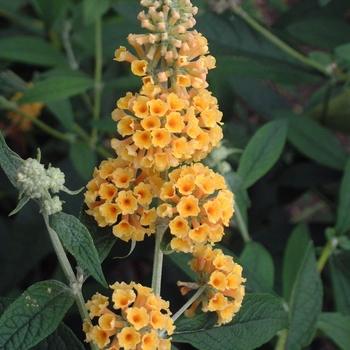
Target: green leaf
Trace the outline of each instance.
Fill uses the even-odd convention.
[[[321,279],[317,269],[317,263],[314,248],[311,240],[309,240],[304,230],[295,230],[289,241],[287,247],[288,256],[285,265],[291,268],[292,260],[295,262],[295,258],[291,256],[293,250],[295,254],[299,254],[301,259],[294,265],[297,275],[289,277],[295,277],[291,294],[288,302],[289,308],[290,329],[287,333],[286,350],[298,350],[307,345],[311,342],[315,334],[317,326],[317,320],[322,308],[322,299],[323,295]],[[304,253],[302,255],[296,251],[298,247]],[[301,240],[297,243],[298,237]]]
[[[84,350],[84,346],[82,344],[77,338],[73,332],[67,326],[61,322],[56,330],[47,337],[41,341],[36,345],[29,350],[32,350]],[[0,317],[11,304],[15,300],[10,298],[0,298]]]
[[[247,294],[244,299],[240,310],[230,323],[218,327],[206,328],[211,326],[212,322],[210,317],[200,315],[188,320],[193,322],[196,330],[192,331],[192,325],[186,320],[179,322],[172,337],[174,342],[189,343],[195,347],[202,350],[225,350],[229,349],[242,350],[246,350],[255,349],[267,342],[280,330],[288,326],[288,318],[280,299],[268,294]],[[186,322],[183,327],[181,322]],[[213,314],[214,320],[217,314]],[[182,334],[179,331],[183,330]]]
[[[289,55],[272,43],[238,16],[234,16],[228,11],[220,15],[206,11],[196,17],[196,29],[200,32],[208,39],[211,53],[217,58],[217,65],[216,74],[226,74],[226,76],[247,77],[267,79],[285,83],[297,83],[299,84],[312,81],[319,81],[323,78],[319,73]]]
[[[2,316],[5,311],[10,305],[14,300],[10,298],[2,297],[0,297],[0,317]]]
[[[341,45],[335,48],[334,52],[337,58],[340,62],[340,64],[344,63],[345,64],[348,66],[350,65],[350,43],[346,43],[348,44]]]
[[[286,139],[288,122],[284,119],[269,122],[258,130],[251,139],[244,151],[240,159],[237,171],[238,175],[242,177],[244,181],[245,188],[249,187],[253,184],[260,178],[267,173],[269,169],[273,166],[280,156],[282,152]]]
[[[350,133],[350,105],[348,102],[350,98],[350,89],[346,85],[341,87],[338,86],[330,88],[329,86],[324,86],[319,89],[310,100],[309,102],[311,109],[308,114],[309,117],[322,124],[323,126],[335,131],[338,131],[342,133]],[[327,113],[325,113],[325,104],[327,101]]]
[[[64,10],[67,6],[68,1],[66,0],[49,0],[51,1],[43,0],[31,0],[37,13],[44,21],[47,28],[51,28],[55,22],[58,17],[61,16]]]
[[[350,228],[350,217],[349,213],[350,203],[350,157],[346,163],[339,191],[339,202],[337,210],[336,228],[336,232],[337,236],[345,234]]]
[[[189,268],[189,263],[191,259],[192,261],[193,256],[189,254],[183,253],[179,252],[181,253],[176,253],[170,254],[165,256],[165,258],[169,258],[175,265],[193,281],[197,281],[197,276],[195,272]]]
[[[312,45],[313,47],[317,47],[325,49],[333,49],[336,47],[349,41],[349,37],[346,33],[350,33],[350,26],[344,21],[342,19],[327,15],[322,15],[320,14],[312,18],[305,18],[291,24],[287,28],[288,33],[301,42]]]
[[[83,224],[89,231],[92,237],[93,241],[101,262],[106,258],[117,239],[113,234],[111,226],[103,227],[99,227],[93,216],[87,214],[85,211],[88,207],[84,204],[84,209],[80,213],[79,219]]]
[[[70,148],[70,153],[69,155],[72,163],[80,176],[85,180],[91,179],[92,174],[97,162],[97,157],[95,152],[91,148],[84,144],[73,143]]]
[[[213,328],[217,322],[218,318],[216,313],[212,312],[205,312],[207,313],[202,313],[191,318],[186,318],[184,315],[175,322],[176,327],[174,335],[180,335],[189,331],[193,332],[207,330]]]
[[[294,114],[290,112],[285,111],[277,113],[278,115],[285,116],[289,116],[288,140],[303,154],[320,164],[339,170],[343,170],[347,159],[347,155],[345,151],[337,141],[331,132],[317,123],[303,116]]]
[[[318,328],[328,337],[343,350],[347,350],[349,348],[350,340],[350,315],[345,316],[339,313],[324,312],[320,314],[318,321]]]
[[[219,52],[215,54],[216,62],[216,67],[215,74],[219,74],[224,77],[239,77],[259,79],[267,79],[278,83],[295,85],[317,83],[322,82],[322,76],[319,74],[315,74],[294,68],[286,62],[278,62],[273,59],[269,60],[261,60],[257,57],[253,58],[247,57],[241,57],[238,53],[235,55],[224,55]],[[214,53],[214,49],[210,51]]]
[[[320,7],[321,6],[325,6],[330,2],[333,0],[319,0]]]
[[[78,339],[75,335],[70,328],[68,328],[65,324],[61,323],[56,330],[38,344],[29,350],[73,350],[71,349],[78,350],[83,350],[85,349],[82,343]]]
[[[58,51],[41,38],[28,36],[18,36],[14,37],[8,37],[0,39],[0,58],[11,61],[43,66],[51,66],[64,65],[66,64],[65,60],[59,51]]]
[[[274,266],[272,258],[268,251],[260,244],[255,242],[250,242],[246,244],[246,245],[242,253],[239,258],[239,262],[243,267],[243,275],[247,280],[245,284],[246,289],[251,292],[255,292],[259,293],[264,292],[272,292],[274,283]]]
[[[95,279],[104,286],[107,287],[107,283],[105,280],[100,263],[99,257],[89,232],[85,226],[74,216],[59,212],[49,217],[50,226],[55,230],[64,246],[75,258],[80,265],[88,270]]]
[[[108,10],[109,6],[109,1],[107,0],[85,0],[83,3],[83,16],[85,25],[89,25],[95,21],[97,17],[101,16]]]
[[[11,216],[15,214],[23,208],[26,203],[30,200],[30,197],[25,195],[25,196],[20,199],[19,203],[18,203],[16,208],[10,212],[9,216]]]
[[[283,264],[283,271],[282,280],[283,292],[282,294],[285,300],[289,300],[292,292],[293,286],[297,278],[298,273],[302,260],[306,253],[306,251],[310,241],[310,234],[308,228],[306,224],[300,224],[295,227],[290,236],[287,243]]]
[[[335,306],[337,311],[347,314],[350,314],[350,296],[349,292],[350,288],[350,273],[348,267],[350,263],[350,252],[348,251],[341,254],[334,255],[334,253],[330,258],[329,262],[330,268],[330,274],[332,282],[334,297]]]
[[[234,193],[235,199],[234,197],[235,214],[233,218],[236,224],[240,215],[247,228],[248,226],[247,210],[250,206],[250,200],[246,189],[244,186],[244,182],[242,178],[234,171],[229,172],[224,174],[225,179],[229,189]]]
[[[286,99],[279,94],[274,90],[267,84],[256,79],[248,78],[242,78],[232,77],[229,82],[234,89],[235,94],[246,103],[249,105],[249,109],[254,110],[263,120],[267,121],[272,120],[273,116],[273,111],[280,109],[289,109],[289,104]],[[224,131],[224,135],[226,135],[225,130]],[[226,85],[224,88],[227,89]]]
[[[67,100],[56,101],[47,103],[46,106],[56,117],[65,128],[69,131],[73,131],[74,119],[74,115],[71,103],[69,99],[65,99]]]
[[[75,300],[71,290],[64,284],[58,281],[51,280],[34,284],[30,287],[6,309],[0,319],[0,348],[4,350],[26,350],[34,346],[54,331],[58,326],[67,311]]]
[[[0,164],[5,173],[12,184],[13,186],[17,188],[16,173],[17,175],[18,168],[22,165],[21,158],[14,152],[8,147],[3,136],[1,132],[0,133]]]
[[[34,86],[28,89],[18,103],[27,103],[40,102],[45,103],[62,100],[76,95],[84,92],[89,89],[93,87],[94,82],[93,79],[83,75],[79,76],[51,76],[44,80],[36,82]]]
[[[248,193],[245,187],[244,186],[244,181],[240,175],[233,171],[229,171],[231,172],[228,172],[223,175],[230,190],[234,193],[235,197],[235,200],[239,199],[240,203],[241,203],[247,208],[251,205]]]

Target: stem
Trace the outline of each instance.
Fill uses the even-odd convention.
[[[292,48],[261,25],[255,20],[246,13],[242,8],[238,6],[235,6],[231,9],[252,27],[267,39],[282,50],[291,56],[309,66],[317,70],[328,77],[332,77],[332,72],[322,65]]]
[[[275,350],[284,350],[285,348],[285,344],[287,339],[288,331],[287,329],[284,329],[279,332],[279,338],[275,348]]]
[[[191,305],[194,301],[198,299],[200,295],[204,292],[207,287],[208,286],[201,286],[196,292],[180,309],[172,316],[172,320],[175,322]],[[165,329],[163,329],[163,330],[159,332],[159,337],[162,337],[165,332]]]
[[[160,296],[161,288],[162,271],[163,259],[163,254],[160,247],[163,235],[168,226],[167,220],[159,219],[156,225],[155,242],[154,255],[152,275],[152,285],[153,293]]]
[[[62,33],[62,37],[63,45],[66,51],[67,57],[68,62],[70,67],[73,71],[77,70],[79,67],[79,65],[75,57],[74,52],[71,45],[70,38],[70,34],[72,27],[71,22],[69,21],[65,21],[63,25]]]
[[[248,232],[247,227],[244,221],[238,205],[236,201],[235,202],[235,217],[236,223],[243,239],[245,243],[249,243],[251,240],[251,239]]]
[[[330,81],[330,83],[328,83],[325,95],[324,104],[323,102],[322,110],[321,114],[320,119],[321,124],[325,124],[328,111],[329,107],[329,103],[331,99],[333,85]]]
[[[161,289],[162,270],[163,260],[163,253],[160,246],[164,233],[168,227],[169,223],[169,219],[164,219],[159,217],[156,222],[155,242],[154,253],[153,267],[152,274],[152,282],[151,286],[154,294],[160,295]],[[166,180],[168,176],[168,171],[166,171],[161,174],[163,180]],[[158,199],[158,206],[162,203],[161,199]]]
[[[172,316],[173,321],[175,322],[184,312],[184,311],[188,309],[194,301],[198,299],[200,295],[204,292],[207,287],[208,286],[201,286],[191,298]]]
[[[95,80],[94,93],[93,119],[95,121],[99,119],[100,115],[101,100],[102,86],[102,21],[100,16],[98,16],[95,22],[95,73],[94,80]],[[98,135],[98,131],[96,127],[93,127],[91,135],[91,147],[95,147],[97,141]]]
[[[85,302],[83,296],[81,292],[81,284],[77,279],[69,261],[66,254],[61,242],[55,230],[50,227],[49,222],[49,218],[47,214],[43,213],[44,220],[52,243],[55,251],[57,255],[58,259],[71,288],[81,317],[83,321],[86,320],[91,321],[87,310],[85,306]],[[92,342],[90,343],[92,350],[98,350],[97,345]]]
[[[333,239],[328,240],[327,244],[324,246],[320,257],[317,264],[318,272],[321,273],[329,258],[331,256],[334,249],[337,245],[337,238],[335,237],[331,238]]]
[[[30,115],[24,112],[14,103],[9,101],[5,98],[2,96],[0,96],[0,107],[4,107],[5,109],[10,110],[16,113],[29,120],[34,124],[47,133],[59,139],[70,142],[73,142],[74,138],[70,135],[62,133],[51,127],[37,118]]]

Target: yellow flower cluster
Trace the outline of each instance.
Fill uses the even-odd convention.
[[[204,247],[195,248],[193,254],[195,258],[189,262],[191,269],[197,273],[197,285],[190,283],[178,282],[178,286],[182,286],[181,293],[184,295],[192,289],[206,286],[205,292],[200,296],[184,314],[188,317],[195,316],[195,312],[199,305],[202,304],[202,311],[207,312],[207,311],[216,312],[218,316],[217,326],[230,322],[237,311],[240,309],[245,292],[245,287],[241,284],[246,281],[242,276],[242,267],[233,261],[233,257],[225,255],[220,249],[213,249],[208,245]]]
[[[113,234],[117,237],[125,241],[133,240],[141,242],[144,238],[145,234],[149,235],[155,232],[154,223],[157,217],[156,209],[149,207],[153,199],[158,197],[159,191],[163,181],[158,175],[147,169],[139,170],[123,159],[122,158],[103,160],[99,168],[94,170],[93,178],[87,185],[87,191],[85,194],[85,202],[89,208],[86,212],[94,217],[100,227],[109,226],[113,225]]]
[[[143,10],[138,17],[142,27],[150,32],[145,34],[129,34],[128,41],[135,51],[135,55],[122,46],[115,51],[115,60],[131,63],[131,72],[141,77],[143,85],[138,94],[129,92],[117,101],[117,107],[112,113],[112,119],[117,123],[118,137],[112,138],[111,145],[118,157],[103,161],[88,184],[84,200],[88,207],[87,213],[95,218],[99,226],[113,226],[113,234],[125,241],[133,240],[139,241],[156,231],[156,220],[169,222],[172,249],[177,252],[193,253],[194,257],[189,266],[198,274],[197,284],[180,282],[182,294],[205,286],[205,290],[184,314],[189,317],[194,316],[198,306],[202,303],[202,311],[218,313],[218,325],[229,322],[240,307],[245,292],[243,284],[242,268],[218,249],[213,250],[212,246],[221,240],[226,227],[234,212],[234,195],[227,188],[224,178],[207,167],[197,162],[206,157],[213,147],[217,147],[223,136],[221,127],[222,113],[219,109],[217,100],[207,89],[206,75],[209,69],[215,68],[215,59],[209,53],[207,39],[192,28],[196,22],[193,17],[198,11],[189,0],[141,0],[141,5],[147,7],[147,13]],[[174,329],[167,303],[149,289],[133,282],[131,284],[117,283],[112,286],[114,309],[122,311],[119,316],[107,308],[109,299],[97,294],[86,304],[91,317],[99,316],[98,325],[94,326],[86,322],[84,328],[88,341],[93,341],[102,349],[170,349],[170,340],[161,338],[164,328],[170,336]],[[156,208],[155,199],[160,200]],[[157,242],[156,251],[160,249]]]
[[[234,211],[233,200],[233,193],[226,188],[226,184],[224,178],[199,162],[189,166],[183,166],[174,170],[168,174],[170,181],[165,183],[162,187],[159,196],[165,202],[157,208],[157,212],[160,217],[169,217],[171,220],[169,225],[171,233],[175,236],[171,241],[171,248],[177,251],[188,252],[192,252],[194,247],[221,241],[223,234],[223,225],[228,226],[229,220],[232,216]]]
[[[113,308],[117,313],[109,309],[109,298],[97,293],[86,303],[86,307],[89,312],[90,318],[98,317],[97,325],[93,325],[86,319],[84,323],[83,329],[86,334],[86,342],[93,341],[100,349],[113,350],[117,350],[121,349],[128,350],[170,350],[171,346],[171,338],[164,338],[159,336],[160,331],[165,330],[169,336],[175,329],[169,309],[169,302],[164,301],[161,297],[152,293],[152,289],[133,282],[129,284],[117,282],[110,286],[113,290],[112,298]]]
[[[120,98],[117,103],[118,108],[112,112],[112,119],[118,122],[118,133],[125,138],[120,140],[114,137],[111,141],[111,145],[119,156],[132,162],[138,168],[153,167],[158,171],[164,171],[172,167],[176,167],[182,162],[198,161],[204,158],[213,147],[218,146],[222,136],[222,130],[219,124],[223,115],[218,109],[217,100],[207,89],[191,89],[189,93],[190,97],[187,99],[178,97],[174,92],[162,93],[160,86],[149,83],[143,86],[139,94],[128,93],[125,97]]]
[[[179,96],[187,97],[187,88],[192,87],[198,89],[207,87],[206,76],[209,69],[215,68],[215,58],[209,55],[207,39],[195,30],[189,31],[195,24],[194,16],[197,12],[197,8],[192,6],[190,0],[180,0],[174,1],[165,0],[161,1],[141,1],[141,5],[148,7],[148,13],[141,12],[138,17],[142,27],[147,29],[151,33],[143,34],[129,34],[128,39],[129,44],[133,46],[138,56],[134,56],[122,46],[115,52],[115,60],[130,62],[132,71],[135,75],[143,76],[143,83],[150,82],[157,84],[170,83],[170,89]],[[163,66],[159,67],[161,59],[165,59]]]

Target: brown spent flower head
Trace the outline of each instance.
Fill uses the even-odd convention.
[[[159,296],[152,293],[152,289],[133,282],[129,284],[117,282],[109,287],[113,290],[112,299],[114,312],[109,307],[109,298],[97,293],[86,303],[86,307],[89,312],[90,318],[98,317],[97,325],[93,325],[86,319],[82,328],[86,334],[86,342],[93,341],[100,349],[113,350],[121,349],[128,350],[170,350],[171,346],[171,338],[164,338],[158,335],[160,331],[166,330],[167,336],[172,334],[175,328],[169,308],[169,302],[165,301]]]
[[[133,55],[123,46],[115,51],[115,60],[129,62],[133,73],[155,84],[167,83],[179,97],[187,97],[187,88],[193,87],[198,89],[207,87],[206,76],[209,69],[215,68],[215,57],[208,55],[208,44],[206,38],[196,31],[189,31],[196,23],[193,17],[199,10],[188,0],[168,0],[152,1],[142,0],[141,5],[148,8],[147,14],[143,10],[138,16],[142,27],[147,29],[151,33],[143,34],[130,34],[127,41],[135,49],[137,56]]]
[[[242,277],[242,267],[238,264],[234,262],[232,257],[224,254],[221,249],[216,249],[212,250],[212,246],[208,245],[203,247],[196,247],[193,252],[194,257],[189,264],[192,270],[197,273],[197,284],[178,281],[178,286],[182,286],[181,293],[184,295],[193,289],[197,289],[202,286],[206,286],[207,288],[185,313],[185,317],[193,317],[197,308],[202,303],[202,312],[216,312],[218,316],[217,326],[230,322],[241,306],[243,298],[245,294],[245,289],[242,284],[247,280]]]
[[[148,82],[142,88],[139,94],[127,93],[125,97],[120,98],[117,103],[117,108],[112,113],[112,117],[118,124],[118,132],[125,138],[121,140],[114,137],[111,141],[111,145],[119,156],[133,163],[135,167],[144,168],[153,167],[158,171],[164,171],[172,167],[176,167],[182,162],[200,161],[211,151],[212,147],[217,147],[223,135],[221,125],[222,112],[218,110],[217,100],[207,89],[190,89],[188,99],[178,97],[171,89],[167,92],[162,91],[162,87]]]
[[[226,184],[224,178],[199,162],[189,166],[183,166],[169,173],[170,181],[164,183],[161,189],[159,197],[164,203],[157,208],[157,213],[161,218],[169,217],[170,221],[169,225],[171,234],[175,236],[171,241],[170,245],[175,251],[192,252],[193,248],[197,246],[203,246],[208,243],[212,244],[221,241],[224,232],[223,225],[228,226],[231,218],[234,212],[234,198],[233,193],[226,188]]]
[[[32,129],[32,122],[28,119],[13,111],[8,111],[6,114],[7,118],[22,131],[26,132]],[[39,117],[44,106],[44,104],[40,102],[35,103],[21,104],[17,107],[25,113],[33,117]],[[23,96],[23,92],[16,92],[11,99],[11,101],[17,101]],[[33,85],[32,83],[27,84],[29,87]]]
[[[117,237],[125,241],[133,240],[138,241],[143,241],[145,234],[149,235],[155,232],[154,224],[157,218],[156,209],[150,207],[152,200],[158,196],[163,181],[158,174],[146,169],[139,170],[128,162],[120,158],[101,161],[99,168],[94,170],[93,179],[89,181],[85,195],[85,202],[89,209],[86,212],[94,217],[100,227],[113,226],[113,234]]]

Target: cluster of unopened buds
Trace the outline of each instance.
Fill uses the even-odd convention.
[[[40,163],[40,152],[38,155],[38,159],[29,158],[25,160],[20,160],[22,163],[16,174],[16,184],[20,191],[19,196],[21,200],[16,209],[11,214],[11,215],[19,211],[22,207],[30,198],[36,200],[39,204],[42,212],[47,215],[51,215],[61,211],[63,203],[57,195],[53,196],[50,194],[56,194],[61,191],[71,194],[75,194],[81,191],[71,191],[64,186],[65,180],[65,174],[58,168],[50,166],[46,170],[43,164]]]
[[[123,46],[116,50],[114,60],[130,62],[133,74],[142,77],[143,85],[138,94],[129,92],[117,101],[117,107],[112,113],[112,119],[116,122],[119,135],[110,141],[117,158],[104,160],[94,172],[93,177],[87,185],[85,200],[88,214],[93,216],[100,227],[111,226],[113,234],[124,241],[142,241],[146,235],[164,235],[159,229],[166,219],[170,230],[170,249],[175,252],[184,252],[195,256],[189,265],[198,275],[196,283],[179,282],[182,294],[198,289],[204,290],[186,312],[185,316],[192,317],[200,304],[203,312],[216,312],[218,316],[217,325],[228,323],[240,308],[245,293],[241,267],[219,249],[213,250],[212,246],[221,240],[234,212],[234,197],[227,187],[224,178],[199,162],[206,157],[213,147],[217,147],[223,135],[221,127],[222,114],[219,110],[217,100],[207,89],[206,77],[208,70],[215,67],[215,59],[209,53],[206,38],[192,28],[195,24],[194,16],[198,11],[189,0],[142,0],[141,5],[147,8],[147,12],[143,11],[138,16],[142,27],[148,30],[148,34],[129,34],[128,41],[136,53],[131,53]],[[108,309],[108,298],[97,294],[86,304],[92,318],[99,317],[98,324],[93,326],[90,320],[85,322],[86,341],[93,341],[101,349],[170,349],[170,336],[174,329],[167,302],[163,301],[155,291],[132,282],[131,284],[119,283],[112,284],[114,309],[120,311],[120,315]],[[156,314],[162,319],[153,321]]]

